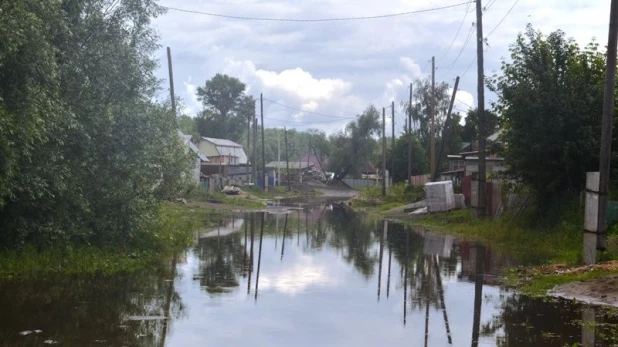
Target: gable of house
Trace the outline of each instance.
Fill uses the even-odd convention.
[[[230,158],[229,162],[235,164],[242,164],[240,165],[248,164],[248,158],[244,149],[241,145],[230,140],[206,137],[202,137],[198,146],[201,151],[210,157],[225,157]]]

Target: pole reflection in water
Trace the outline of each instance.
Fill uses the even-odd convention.
[[[391,269],[392,251],[392,247],[389,242],[388,246],[387,244],[388,250],[388,255],[389,253],[388,262],[387,282],[387,299],[388,299],[390,291],[390,285]],[[387,240],[388,242],[388,237]]]
[[[448,343],[452,345],[452,338],[449,324],[448,317],[445,305],[444,295],[444,291],[440,269],[438,261],[438,257],[436,256],[434,261],[434,265],[436,276],[437,289],[439,296],[441,309],[443,313],[443,317],[447,334]]]
[[[582,339],[581,337],[583,347],[594,347],[596,344],[596,331],[595,327],[596,321],[596,311],[595,307],[584,307],[582,310]]]
[[[242,275],[245,279],[246,275],[247,267],[246,261],[247,255],[247,234],[248,230],[247,221],[247,213],[245,213],[244,216],[244,242],[243,247],[244,245],[243,260],[243,268]]]
[[[251,236],[250,247],[249,270],[249,275],[247,283],[247,294],[250,294],[251,281],[253,268],[254,256],[254,241],[255,219],[255,214],[251,212],[250,217],[250,232]]]
[[[425,284],[425,307],[426,305],[425,314],[425,323],[424,342],[424,346],[427,347],[428,343],[428,339],[429,333],[428,329],[429,327],[429,297],[430,295],[429,290],[431,277],[429,273],[428,273],[431,267],[432,257],[425,255],[425,259],[428,263],[426,267],[423,267],[423,276],[425,277],[423,281]]]
[[[408,278],[408,274],[409,252],[409,234],[410,232],[406,230],[405,232],[406,234],[405,252],[404,275],[404,281],[403,285],[404,289],[403,296],[404,296],[403,305],[403,320],[404,326],[406,325],[407,305],[407,298]]]
[[[297,216],[297,247],[299,246],[300,238],[300,211],[299,209]]]
[[[281,256],[281,260],[282,260],[284,256],[285,240],[287,230],[288,222],[288,214],[285,215],[283,234],[282,237],[282,243]]]
[[[169,285],[167,289],[165,301],[164,314],[165,319],[163,321],[163,327],[162,336],[160,340],[160,346],[162,347],[165,345],[166,337],[168,332],[169,326],[171,320],[170,311],[172,301],[172,297],[174,289],[174,280],[176,276],[177,253],[175,253],[172,258],[171,269],[171,278],[169,281]]]
[[[385,232],[386,234],[387,228],[387,222],[385,219],[384,222],[383,230],[380,234],[379,256],[379,260],[378,279],[377,299],[379,302],[380,298],[381,283],[382,263],[383,259],[384,237]]]
[[[471,347],[477,347],[478,345],[480,326],[481,313],[482,299],[482,295],[484,275],[485,248],[479,244],[474,244],[476,245],[470,249],[475,251],[476,268],[475,279],[474,311],[473,314],[472,342]]]
[[[258,291],[259,279],[261,260],[262,243],[263,239],[264,225],[266,221],[266,216],[268,215],[264,212],[262,212],[261,215],[260,237],[259,243],[258,260],[258,261],[256,277],[255,296],[255,300],[257,301]]]

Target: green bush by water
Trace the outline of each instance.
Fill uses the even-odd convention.
[[[71,244],[61,247],[57,246],[49,249],[39,250],[32,246],[27,246],[19,250],[0,252],[0,276],[29,276],[45,273],[62,273],[66,274],[97,273],[111,274],[119,272],[131,272],[159,262],[175,252],[179,252],[189,245],[198,229],[213,225],[224,216],[222,212],[163,202],[155,219],[149,226],[147,232],[142,233],[140,238],[116,247],[103,247],[85,244]]]

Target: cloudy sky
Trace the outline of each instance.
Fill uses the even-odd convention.
[[[179,9],[235,16],[298,19],[314,19],[373,16],[415,11],[457,5],[446,9],[377,19],[318,22],[293,22],[241,20],[170,10],[154,22],[161,38],[162,49],[156,53],[161,65],[156,74],[168,85],[165,46],[172,48],[176,94],[183,100],[185,114],[199,111],[201,107],[195,96],[196,89],[218,72],[234,76],[247,84],[248,93],[258,98],[261,92],[268,101],[263,102],[267,127],[316,128],[331,133],[339,130],[353,117],[371,103],[380,108],[394,100],[396,104],[408,98],[408,84],[415,78],[431,76],[431,56],[436,58],[436,80],[453,84],[456,75],[461,76],[456,108],[463,111],[476,104],[476,41],[474,3],[466,4],[466,0],[221,0],[205,1],[183,0],[159,0],[160,5]],[[488,42],[485,55],[485,70],[488,75],[498,71],[502,57],[508,57],[508,47],[528,23],[546,33],[560,28],[583,45],[595,37],[604,47],[607,41],[610,0],[484,0],[484,34]],[[399,111],[395,118],[398,129],[403,125],[404,118]],[[485,97],[490,101],[496,97],[490,93]]]

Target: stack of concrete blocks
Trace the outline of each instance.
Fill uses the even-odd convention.
[[[426,197],[427,210],[429,213],[449,211],[455,208],[455,198],[452,181],[444,181],[442,182],[434,182],[426,183],[424,188]]]

